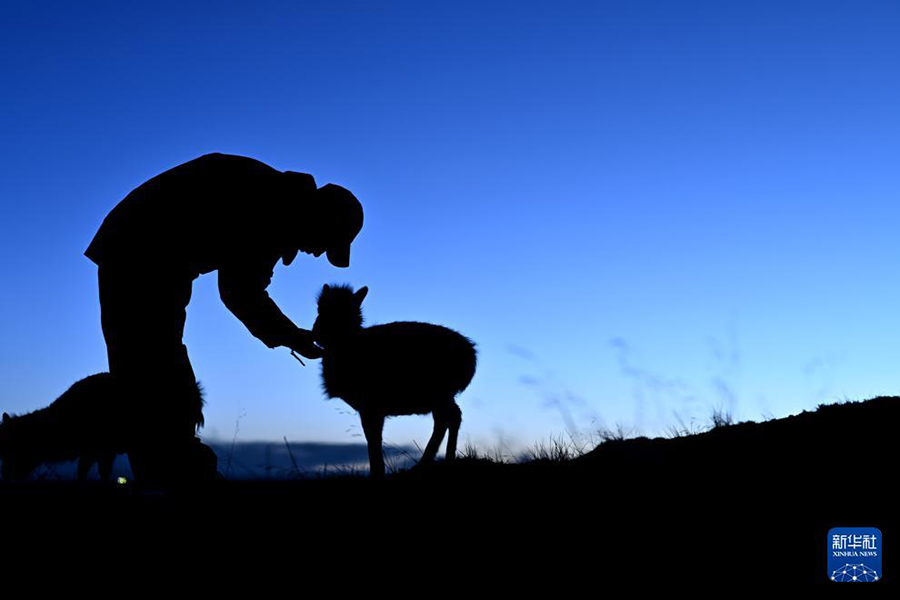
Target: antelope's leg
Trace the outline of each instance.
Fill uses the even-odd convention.
[[[361,416],[362,424],[367,443],[370,467],[370,477],[377,479],[383,478],[385,473],[384,460],[382,446],[382,434],[384,422],[384,415],[376,412],[361,412]]]
[[[434,423],[434,427],[432,435],[426,447],[420,460],[420,463],[427,463],[433,461],[442,442],[445,434],[451,422],[448,410],[442,407],[433,411]]]
[[[113,466],[116,456],[114,453],[106,453],[98,458],[98,470],[101,481],[109,482]]]
[[[94,456],[88,453],[80,455],[77,466],[77,480],[80,482],[86,481],[88,473],[96,460]]]
[[[461,410],[455,402],[454,402],[450,410],[449,434],[448,439],[446,453],[446,460],[451,461],[455,459],[458,435],[459,429],[462,421]]]

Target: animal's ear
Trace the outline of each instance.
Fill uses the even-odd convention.
[[[368,287],[364,286],[358,290],[354,293],[354,297],[356,300],[357,304],[361,304],[365,298],[368,292]]]

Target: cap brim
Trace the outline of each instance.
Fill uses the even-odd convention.
[[[350,246],[349,245],[339,248],[328,249],[326,253],[329,262],[336,267],[345,268],[349,266],[350,252]]]

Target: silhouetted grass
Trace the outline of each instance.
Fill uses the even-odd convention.
[[[542,461],[561,462],[570,460],[585,453],[584,447],[574,442],[571,438],[567,439],[561,436],[550,437],[549,440],[536,442],[531,448],[525,451],[521,457],[520,461]]]
[[[459,458],[467,460],[486,461],[505,464],[513,461],[516,457],[503,444],[497,445],[488,450],[482,450],[468,439],[458,453]]]
[[[724,409],[713,409],[711,416],[711,429],[714,429],[733,425],[732,415],[724,411]]]

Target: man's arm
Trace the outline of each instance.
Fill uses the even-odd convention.
[[[226,306],[238,319],[242,321],[252,334],[269,347],[287,346],[310,358],[317,358],[322,356],[312,344],[310,332],[296,327],[280,310],[266,291],[273,274],[274,266],[261,261],[238,261],[219,267],[218,274],[218,284],[221,299]]]
[[[270,283],[274,268],[259,262],[240,261],[221,266],[218,271],[218,286],[221,299],[226,306],[248,329],[256,337],[271,348],[285,345],[291,335],[297,328],[281,311],[270,297],[266,290]]]

